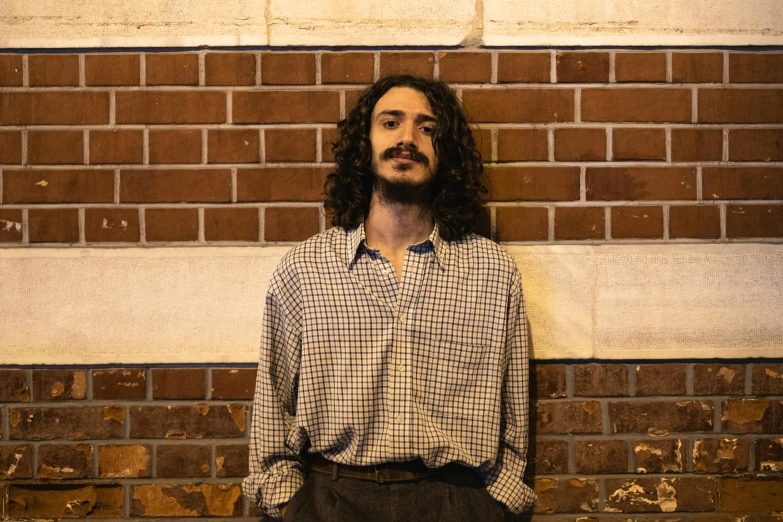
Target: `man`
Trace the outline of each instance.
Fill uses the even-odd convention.
[[[393,76],[379,80],[365,92],[340,126],[340,137],[334,148],[337,168],[327,179],[325,206],[335,226],[290,250],[274,273],[267,298],[252,423],[249,476],[243,482],[243,492],[270,516],[297,521],[503,521],[504,509],[516,514],[535,505],[536,495],[523,483],[528,437],[528,393],[527,330],[520,276],[510,256],[492,242],[471,232],[481,208],[481,158],[458,100],[446,84],[409,76]]]

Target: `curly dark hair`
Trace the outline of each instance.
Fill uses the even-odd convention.
[[[437,121],[433,139],[434,150],[439,163],[435,177],[431,210],[442,238],[449,241],[458,239],[474,230],[476,219],[482,208],[480,194],[488,192],[482,181],[483,167],[480,153],[477,149],[466,115],[453,91],[443,82],[407,75],[392,75],[378,80],[364,92],[346,118],[338,123],[340,135],[332,147],[337,165],[335,171],[327,175],[325,209],[333,225],[349,229],[357,228],[368,215],[375,175],[372,169],[372,149],[369,137],[373,109],[380,98],[393,87],[406,87],[414,89],[425,95]]]

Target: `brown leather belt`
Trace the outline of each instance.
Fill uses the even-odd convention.
[[[379,483],[413,481],[424,478],[453,473],[462,474],[472,472],[467,467],[454,463],[438,468],[429,468],[420,460],[407,462],[391,463],[373,466],[356,466],[337,464],[327,459],[320,454],[310,454],[308,458],[309,467],[311,471],[332,475],[333,481],[340,477],[346,477],[378,482]]]

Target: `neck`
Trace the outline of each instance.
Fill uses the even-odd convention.
[[[376,192],[373,192],[369,213],[365,221],[365,232],[367,244],[372,248],[387,249],[394,251],[402,250],[413,244],[421,242],[428,238],[434,228],[434,221],[430,210],[421,206],[395,203],[389,203],[381,201]]]

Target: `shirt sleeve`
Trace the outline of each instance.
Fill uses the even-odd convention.
[[[528,326],[519,272],[515,268],[508,305],[505,362],[505,371],[501,399],[501,436],[496,464],[479,475],[488,491],[496,500],[502,503],[514,514],[536,507],[538,503],[537,495],[522,481],[526,466],[529,434],[529,399]]]
[[[287,502],[304,483],[303,458],[291,451],[287,442],[295,431],[296,389],[301,347],[301,326],[298,303],[299,298],[297,285],[283,282],[274,276],[265,303],[259,361],[252,414],[249,454],[249,474],[242,482],[243,493],[271,517],[281,517],[280,505]]]

